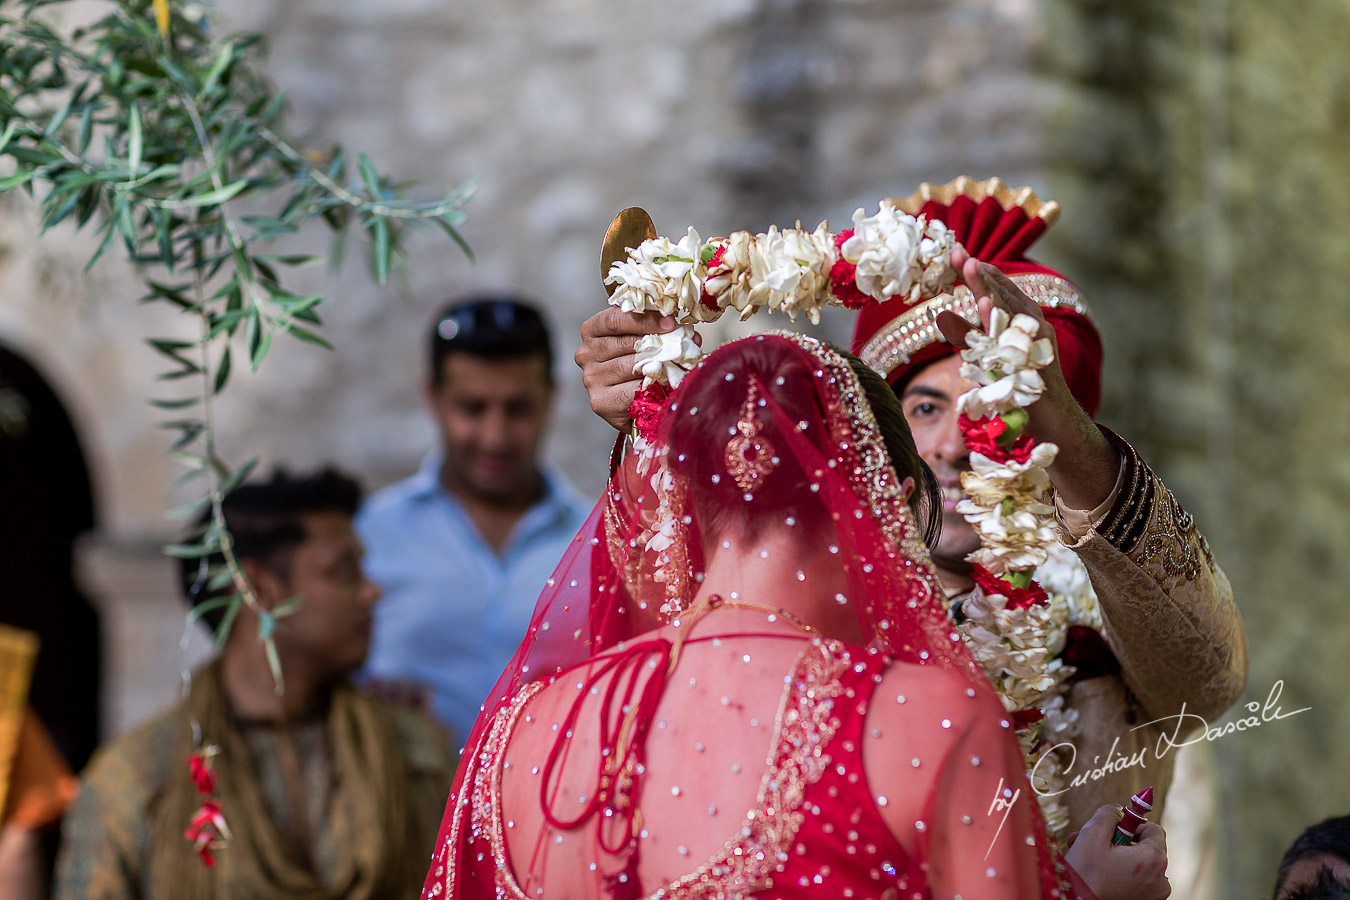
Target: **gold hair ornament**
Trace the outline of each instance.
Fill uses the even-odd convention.
[[[770,440],[762,434],[763,427],[756,415],[757,405],[762,402],[759,398],[758,381],[752,378],[746,399],[741,408],[739,418],[735,426],[736,433],[727,443],[724,454],[724,459],[728,471],[740,490],[749,497],[764,481],[777,464],[776,449]]]

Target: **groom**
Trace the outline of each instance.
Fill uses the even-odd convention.
[[[1181,713],[1213,720],[1239,698],[1247,677],[1246,636],[1228,584],[1193,521],[1140,456],[1121,438],[1091,421],[1100,397],[1102,342],[1077,289],[1057,272],[1025,259],[1025,250],[1051,225],[1059,210],[1026,190],[1012,191],[997,181],[958,180],[945,186],[928,185],[895,203],[902,211],[944,221],[973,258],[962,257],[955,296],[910,305],[898,298],[865,308],[856,324],[852,350],[889,380],[899,397],[920,452],[943,487],[943,531],[933,557],[950,601],[962,600],[974,587],[966,555],[980,545],[975,531],[955,509],[969,457],[957,422],[956,399],[973,385],[960,376],[957,349],[981,305],[1034,316],[1056,347],[1056,362],[1042,372],[1047,391],[1030,409],[1032,435],[1059,445],[1061,451],[1049,469],[1061,541],[1075,553],[1090,578],[1105,622],[1100,632],[1076,630],[1067,652],[1078,671],[1065,696],[1065,707],[1078,715],[1066,782],[1082,777],[1064,796],[1072,830],[1080,828],[1101,804],[1122,802],[1147,784],[1154,786],[1158,819],[1175,763],[1167,738],[1180,743],[1186,734]],[[673,329],[674,320],[607,308],[582,324],[582,345],[575,354],[594,411],[621,431],[629,426],[627,408],[640,382],[633,374],[633,344],[640,335]]]

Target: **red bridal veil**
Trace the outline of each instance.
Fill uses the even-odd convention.
[[[750,337],[714,351],[670,396],[650,453],[617,453],[609,488],[544,589],[524,642],[487,699],[467,744],[424,889],[424,897],[604,898],[673,897],[1065,897],[1090,895],[1049,846],[1009,723],[984,676],[953,629],[903,481],[858,374],[841,353],[813,339],[785,333]]]

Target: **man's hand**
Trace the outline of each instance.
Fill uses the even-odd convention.
[[[1166,900],[1172,891],[1166,875],[1167,858],[1164,830],[1154,823],[1145,823],[1138,829],[1136,843],[1126,846],[1113,845],[1110,840],[1121,815],[1119,807],[1106,805],[1099,808],[1078,834],[1070,837],[1070,847],[1065,858],[1094,892],[1099,900]]]
[[[627,411],[641,383],[641,376],[634,373],[635,345],[643,335],[671,332],[677,326],[674,318],[653,313],[627,313],[615,307],[608,307],[586,320],[581,327],[582,342],[574,355],[575,363],[580,367],[592,410],[617,430],[626,431],[632,422]]]
[[[1073,397],[1061,370],[1056,334],[1037,304],[996,267],[973,258],[961,247],[952,252],[952,263],[976,299],[980,320],[987,330],[993,307],[998,307],[1010,315],[1027,314],[1041,323],[1037,337],[1048,339],[1055,352],[1055,360],[1040,372],[1046,386],[1041,398],[1028,408],[1030,433],[1038,440],[1055,443],[1061,449],[1049,472],[1055,490],[1068,507],[1090,511],[1106,500],[1115,485],[1120,465],[1119,454]],[[948,311],[938,315],[936,323],[946,339],[958,348],[966,346],[966,336],[974,327],[958,314]]]

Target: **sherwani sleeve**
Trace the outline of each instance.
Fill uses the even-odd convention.
[[[141,897],[139,863],[145,835],[145,822],[135,817],[118,796],[109,796],[107,785],[86,781],[75,803],[66,816],[52,897],[56,900],[137,900]]]
[[[1126,685],[1151,719],[1177,715],[1184,704],[1187,713],[1210,719],[1220,714],[1238,699],[1246,683],[1248,664],[1246,634],[1226,575],[1220,570],[1195,522],[1130,444],[1106,428],[1102,429],[1122,455],[1122,467],[1115,491],[1097,511],[1076,515],[1056,500],[1063,538],[1085,564],[1104,617],[1103,636],[1119,661]]]

